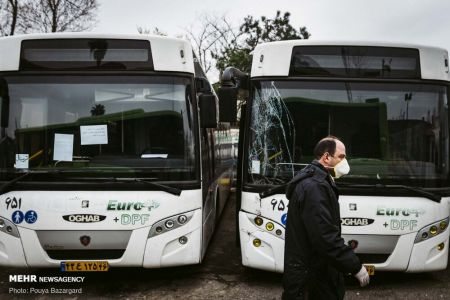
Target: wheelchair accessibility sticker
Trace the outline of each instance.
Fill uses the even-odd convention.
[[[37,218],[37,213],[35,211],[31,210],[30,210],[25,213],[25,221],[30,224],[32,224],[36,222]]]

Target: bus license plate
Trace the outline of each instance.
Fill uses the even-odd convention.
[[[364,265],[369,275],[369,276],[373,276],[375,273],[375,266],[371,265]]]
[[[61,271],[74,272],[104,271],[108,271],[109,269],[109,265],[107,261],[69,261],[65,262],[61,262],[60,267]]]

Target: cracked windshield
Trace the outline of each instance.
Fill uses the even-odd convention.
[[[349,82],[285,81],[256,81],[251,105],[250,140],[248,150],[248,171],[247,182],[255,184],[281,184],[290,180],[296,172],[313,160],[313,148],[318,140],[330,134],[339,137],[345,144],[351,171],[340,181],[355,182],[393,184],[405,184],[426,187],[439,187],[444,184],[449,173],[449,158],[448,107],[446,86],[431,84]]]

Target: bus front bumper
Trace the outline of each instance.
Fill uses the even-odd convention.
[[[449,240],[449,227],[444,232],[432,238],[418,243],[414,243],[417,232],[410,233],[398,236],[398,238],[392,252],[386,255],[386,261],[375,263],[363,260],[362,263],[373,265],[376,271],[426,272],[441,270],[447,268]],[[266,230],[264,226],[257,226],[249,220],[255,219],[256,215],[240,211],[239,216],[240,244],[241,243],[242,262],[244,266],[270,271],[282,273],[284,269],[284,239],[276,236]],[[369,235],[360,236],[359,243],[365,243],[364,239],[368,240],[373,239],[374,235]],[[379,254],[369,252],[364,254]],[[344,240],[349,238],[343,235]],[[265,224],[268,220],[263,218]],[[443,243],[444,247],[440,248]]]
[[[148,237],[153,226],[149,226],[135,229],[131,231],[127,245],[120,258],[113,259],[103,258],[95,258],[72,259],[70,256],[66,259],[55,259],[50,256],[48,249],[44,249],[42,242],[39,237],[38,231],[21,227],[17,227],[20,238],[0,231],[0,265],[4,266],[21,267],[52,267],[59,268],[62,261],[108,261],[109,267],[136,267],[153,268],[168,267],[178,265],[183,265],[196,264],[200,262],[201,258],[202,214],[200,209],[194,211],[191,219],[185,225],[159,235]],[[84,230],[82,234],[89,235],[89,230]],[[96,248],[100,253],[104,249]],[[114,230],[109,232],[114,234]],[[90,236],[95,238],[95,234]],[[93,240],[90,244],[94,244]],[[104,233],[108,232],[106,229]]]

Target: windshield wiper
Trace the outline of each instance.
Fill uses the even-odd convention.
[[[109,180],[115,182],[137,182],[142,183],[156,187],[163,191],[167,192],[171,194],[179,196],[181,194],[182,190],[155,182],[144,180],[137,178],[118,178],[112,177],[114,178],[106,178]],[[31,174],[35,174],[66,173],[58,169],[58,171],[53,171],[51,172],[47,171],[39,172],[33,171],[29,171],[16,177],[0,186],[0,195],[4,194],[4,193],[8,192],[13,185],[26,177]]]
[[[137,178],[118,178],[114,177],[113,180],[119,182],[134,182],[143,183],[160,189],[173,195],[179,196],[181,194],[182,190],[177,188],[161,184],[156,182],[144,180]]]
[[[364,188],[387,189],[402,189],[410,191],[418,195],[422,196],[435,202],[440,202],[442,197],[440,195],[427,191],[422,188],[413,186],[401,185],[394,185],[376,184],[372,185],[368,184],[356,184],[338,183],[338,187],[349,188]]]
[[[63,172],[60,170],[47,170],[33,171],[29,170],[19,176],[16,177],[0,186],[0,195],[4,194],[9,191],[12,186],[26,177],[32,174],[59,174]]]
[[[285,193],[285,190],[289,182],[286,182],[286,183],[279,185],[274,186],[269,188],[266,190],[259,193],[259,195],[261,199],[264,198],[277,194],[281,192]]]
[[[7,136],[3,136],[5,137],[1,138],[0,143],[0,145],[4,143],[3,142],[7,140],[9,138]]]
[[[9,190],[14,184],[23,179],[29,175],[33,173],[29,171],[21,175],[16,177],[0,186],[0,195],[2,195],[9,191]]]
[[[276,194],[281,192],[285,193],[285,190],[287,186],[294,177],[295,176],[289,177],[284,176],[282,177],[271,177],[260,175],[263,180],[268,183],[274,185],[272,184],[279,183],[259,193],[259,196],[262,198],[268,197]],[[300,166],[302,167],[298,170],[293,172],[296,173],[304,168],[310,164],[300,163],[277,163],[277,166],[282,165],[289,165],[293,167],[294,168]]]

